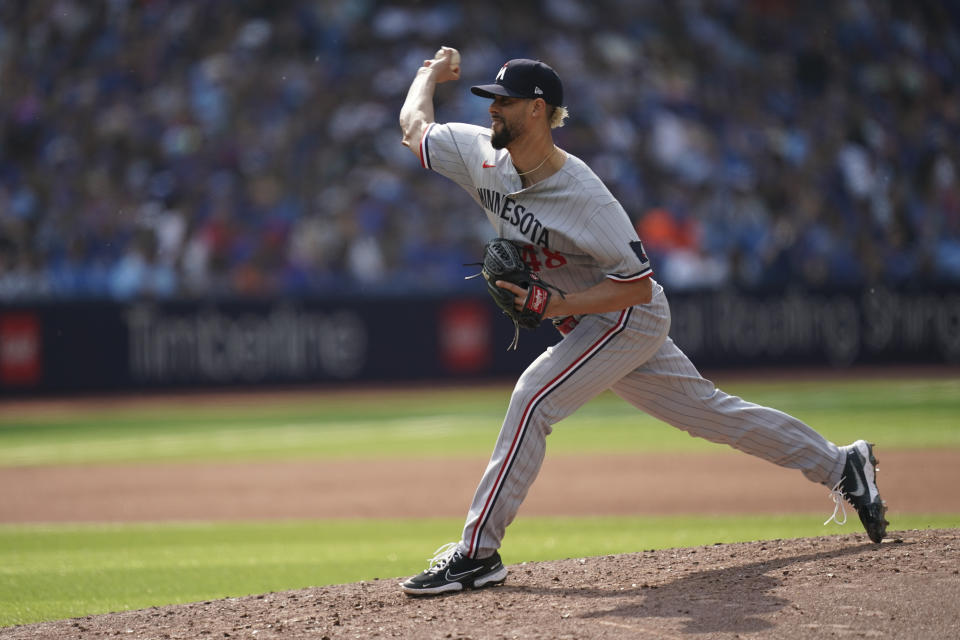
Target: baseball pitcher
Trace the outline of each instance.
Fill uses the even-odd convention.
[[[809,480],[831,487],[835,519],[845,499],[854,506],[871,540],[878,543],[886,534],[886,506],[878,494],[872,445],[862,440],[840,448],[791,415],[725,394],[704,378],[669,337],[670,309],[663,287],[654,280],[652,268],[634,226],[617,200],[584,162],[555,145],[552,133],[568,116],[560,77],[547,63],[526,59],[510,60],[497,70],[493,83],[471,87],[472,94],[489,100],[490,126],[434,122],[433,98],[436,85],[460,79],[460,55],[454,48],[442,47],[417,72],[399,115],[404,144],[416,155],[422,166],[460,184],[486,216],[496,237],[487,247],[482,268],[491,295],[520,328],[536,326],[544,318],[551,319],[563,338],[533,361],[515,385],[493,454],[472,500],[460,540],[438,549],[427,570],[401,583],[402,590],[411,595],[436,594],[503,583],[508,573],[498,554],[505,532],[539,472],[551,427],[607,388],[641,410],[693,435],[728,445],[781,466],[800,470]]]

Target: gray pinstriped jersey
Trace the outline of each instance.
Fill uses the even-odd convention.
[[[601,181],[586,164],[570,154],[559,171],[545,180],[524,189],[507,150],[494,150],[490,143],[490,129],[461,123],[441,124],[433,123],[424,133],[420,148],[422,165],[449,178],[465,189],[484,210],[497,234],[520,244],[525,261],[547,281],[566,291],[581,291],[601,282],[604,277],[619,281],[639,280],[653,274],[635,229],[625,211]]]

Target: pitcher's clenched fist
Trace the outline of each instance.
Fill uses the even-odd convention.
[[[460,75],[460,53],[454,48],[442,46],[437,51],[432,60],[424,60],[423,67],[429,67],[435,71],[435,81],[437,84],[459,79]]]

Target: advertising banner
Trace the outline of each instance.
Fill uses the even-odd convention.
[[[0,392],[4,395],[168,388],[447,380],[478,380],[518,375],[541,351],[561,338],[547,321],[536,331],[522,331],[517,351],[506,350],[513,336],[513,325],[485,297],[411,298],[213,303],[59,304],[0,309]],[[855,364],[960,363],[960,292],[870,290],[855,292],[788,292],[761,296],[732,291],[671,296],[672,338],[699,367],[818,366],[846,367]]]

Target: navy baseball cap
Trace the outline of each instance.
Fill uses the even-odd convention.
[[[471,92],[476,95],[487,98],[502,96],[529,99],[541,98],[550,105],[563,106],[563,87],[558,74],[548,65],[540,61],[528,59],[514,59],[505,63],[496,76],[494,84],[480,85],[471,87]]]

